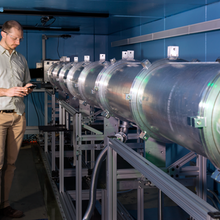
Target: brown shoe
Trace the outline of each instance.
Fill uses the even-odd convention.
[[[13,209],[11,206],[9,206],[5,208],[1,211],[3,211],[3,215],[11,218],[19,218],[23,216],[23,212],[22,211]]]

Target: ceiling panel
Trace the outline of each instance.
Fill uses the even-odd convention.
[[[34,0],[1,0],[0,6],[4,9],[14,9],[31,11],[52,12],[71,12],[98,13],[106,13],[110,16],[106,18],[88,17],[67,17],[55,15],[56,21],[50,26],[54,28],[58,28],[62,27],[71,28],[79,27],[80,31],[67,31],[71,33],[90,34],[111,34],[119,31],[124,30],[154,21],[175,14],[179,13],[209,4],[218,1],[214,0],[187,0],[183,1],[169,0],[77,0]],[[18,20],[23,25],[35,27],[42,26],[41,21],[42,16],[6,14],[0,12],[0,24],[3,24],[6,20],[13,19]],[[53,21],[51,20],[45,25],[48,25]]]

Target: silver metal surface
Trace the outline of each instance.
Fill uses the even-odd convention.
[[[115,139],[109,139],[109,146],[127,161],[136,169],[141,172],[144,176],[157,186],[157,188],[161,189],[163,193],[164,193],[191,216],[196,220],[202,220],[213,219],[209,217],[209,212],[217,212],[217,210],[206,202],[196,195],[194,193],[172,178],[160,169],[133,150],[126,146],[126,144],[122,143]]]
[[[117,175],[116,177],[117,169],[117,154],[112,148],[108,147],[107,158],[107,170],[108,174],[107,177],[107,201],[108,219],[106,220],[117,220]]]
[[[51,84],[53,85],[58,89],[62,90],[62,89],[59,83],[59,75],[62,68],[64,67],[65,63],[66,62],[59,62],[59,64],[55,66],[51,74]]]
[[[73,156],[76,157],[76,219],[82,219],[82,151],[80,150],[74,151],[75,155]],[[77,136],[81,135],[82,131],[81,130],[81,114],[75,114],[76,116],[76,126],[75,130],[76,136]],[[79,139],[77,142],[77,146],[79,144],[81,144],[81,142]]]
[[[72,116],[76,114],[78,111],[79,110],[77,110],[71,106],[69,105],[64,101],[59,101],[60,105],[64,108],[66,108],[64,109],[72,115]]]
[[[82,190],[82,200],[88,200],[89,198],[89,190]],[[102,198],[103,195],[102,194],[103,190],[99,189],[97,189],[96,192],[96,196],[97,200],[103,199]],[[76,200],[76,194],[78,193],[74,190],[69,190],[67,191],[69,195],[74,199],[72,200]]]
[[[215,124],[219,116],[212,110],[220,104],[217,98],[219,93],[217,88],[219,79],[219,71],[220,67],[218,63],[200,63],[178,62],[171,62],[168,60],[161,60],[152,64],[150,68],[145,70],[137,77],[141,78],[141,83],[134,83],[134,88],[139,84],[139,88],[138,92],[135,88],[132,92],[132,110],[138,122],[139,127],[157,139],[165,138],[171,141],[209,158],[217,167],[220,166],[220,161],[216,157],[219,153],[220,146],[218,141],[219,135]],[[204,117],[208,114],[207,120],[207,127],[200,129],[190,126],[188,123],[188,117],[195,116]],[[209,143],[203,143],[208,139],[214,143],[211,147]],[[214,130],[216,134],[216,139],[214,136],[210,130]],[[216,120],[212,122],[213,116],[216,116]],[[212,96],[209,95],[213,92]],[[203,136],[208,136],[207,138]]]
[[[140,220],[144,220],[144,189],[139,187],[137,190],[137,219]]]
[[[158,193],[158,220],[163,220],[163,194],[161,190],[159,188]]]
[[[95,95],[97,91],[98,87],[95,85],[97,78],[98,75],[105,71],[110,64],[109,62],[105,61],[99,61],[91,63],[84,68],[81,73],[78,79],[79,92],[80,92],[82,99],[86,101],[89,104],[96,107],[100,107],[98,103]]]
[[[83,99],[80,93],[79,92],[79,88],[78,90],[79,85],[78,83],[79,77],[84,68],[92,62],[88,61],[83,61],[78,63],[71,68],[68,73],[66,83],[67,83],[67,87],[69,92],[72,96],[77,98],[83,100]]]
[[[60,62],[57,60],[52,60],[54,61],[49,60],[45,60],[43,61],[44,73],[44,82],[51,82],[51,77],[52,71],[57,64],[54,64]]]
[[[69,72],[69,71],[73,66],[77,64],[77,62],[72,62],[70,63],[66,64],[68,65],[64,65],[60,71],[59,76],[59,84],[62,89],[65,93],[69,93],[69,91],[67,85],[67,76]]]
[[[101,106],[102,110],[107,110],[110,112],[110,116],[114,115],[114,116],[118,117],[122,120],[127,121],[125,120],[133,121],[133,117],[131,113],[129,101],[125,95],[130,93],[131,85],[137,74],[141,71],[142,67],[141,62],[132,60],[128,60],[124,59],[114,63],[106,69],[106,71],[101,73],[98,77],[96,83],[96,87],[98,90],[96,97]]]
[[[44,120],[44,124],[45,126],[48,125],[48,95],[46,91],[44,93],[44,116],[45,114]],[[47,152],[48,152],[48,134],[46,131],[44,134],[44,151]]]
[[[39,130],[38,126],[27,126],[25,132],[25,134],[39,134]]]
[[[59,133],[59,191],[60,193],[64,192],[64,132],[62,131],[60,132]],[[59,103],[59,112],[60,116],[59,119],[60,119],[59,123],[61,126],[64,122],[63,118],[63,114],[65,114],[65,110]]]
[[[151,64],[148,60],[136,61],[128,56],[116,62],[113,58],[110,65],[100,61],[92,63],[88,61],[81,62],[73,66],[69,71],[67,75],[67,85],[69,93],[73,96],[81,100],[83,104],[88,106],[88,114],[90,111],[90,105],[100,107],[103,111],[102,115],[108,119],[112,116],[124,121],[130,121],[135,123],[141,129],[145,139],[151,137],[158,141],[166,143],[173,142],[178,144],[186,148],[208,158],[216,167],[220,167],[220,122],[219,114],[220,98],[219,94],[220,78],[220,65],[216,62],[187,62],[180,59],[173,60],[166,59],[157,61]],[[90,139],[85,135],[81,141],[94,140],[98,140],[99,136],[96,135],[94,139]],[[57,73],[60,64],[52,70],[48,71],[48,77],[50,72]]]

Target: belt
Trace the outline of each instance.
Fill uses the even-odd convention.
[[[15,111],[13,110],[0,110],[0,113],[13,113]]]

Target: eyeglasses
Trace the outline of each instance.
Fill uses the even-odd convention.
[[[13,41],[17,41],[18,40],[20,42],[24,39],[22,38],[15,37],[11,35],[5,31],[2,32],[5,32]]]

